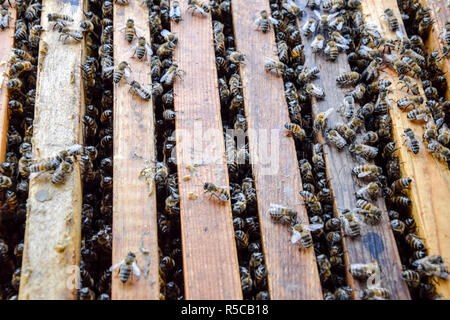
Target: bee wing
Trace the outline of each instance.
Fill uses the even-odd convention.
[[[278,204],[272,203],[270,203],[270,209],[287,208],[283,206]]]
[[[340,14],[340,12],[336,12],[336,13],[331,14],[327,16],[327,21],[330,22]]]
[[[292,231],[293,233],[291,239],[291,243],[295,243],[294,244],[298,242],[301,238],[301,233],[293,229]]]
[[[324,50],[324,53],[327,54],[330,52],[330,47],[327,43],[327,45]]]
[[[205,12],[203,8],[196,4],[194,4],[195,8],[199,11],[200,11],[201,14],[204,14]]]
[[[309,231],[313,231],[312,232],[323,228],[325,226],[322,224],[309,224],[311,225],[307,225],[309,226],[307,227]]]
[[[113,70],[115,67],[116,66],[111,66],[110,67],[102,68],[104,69],[101,71],[106,72]]]
[[[167,38],[171,33],[171,32],[165,29],[164,28],[161,32],[161,36],[167,40]]]
[[[322,16],[321,15],[319,11],[317,10],[315,10],[313,11],[317,18],[320,20]]]
[[[329,108],[326,112],[325,110],[324,117],[325,118],[327,118],[330,114],[331,116],[331,114],[334,110],[334,108]]]
[[[78,154],[81,150],[83,148],[82,146],[78,144],[73,144],[75,145],[70,146],[67,150],[69,154]]]
[[[269,17],[269,19],[272,23],[273,25],[277,25],[281,22],[280,21],[272,17]]]
[[[349,46],[345,44],[342,44],[338,42],[336,42],[336,46],[341,49],[344,50],[348,50],[349,48]]]
[[[141,28],[135,25],[134,27],[135,31],[135,32],[138,37],[143,35],[144,34],[145,34],[144,30]]]
[[[124,69],[124,74],[126,78],[129,78],[131,75],[131,69],[127,67],[127,68]]]
[[[141,274],[139,267],[138,267],[136,262],[134,261],[132,265],[133,270],[133,274],[138,278],[136,279],[139,279]]]
[[[149,62],[150,60],[151,62],[151,57],[153,54],[153,52],[149,44],[147,42],[145,45],[147,57]]]
[[[139,44],[137,42],[131,47],[131,51],[133,51],[137,48]]]
[[[110,267],[109,271],[112,271],[118,268],[124,263],[124,259],[122,260],[116,264]]]
[[[172,71],[169,70],[168,69],[162,77],[161,76],[160,83],[164,83],[168,77],[170,72]]]
[[[258,18],[254,20],[254,24],[258,26],[260,26],[262,19],[263,18],[259,17]]]

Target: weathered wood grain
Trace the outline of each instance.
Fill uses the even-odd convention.
[[[11,50],[14,46],[14,38],[16,15],[16,11],[15,7],[7,7],[10,16],[9,23],[9,28],[6,29],[0,32],[0,162],[4,161],[7,143],[7,134],[9,123],[9,113],[8,106],[9,96],[6,84],[8,80],[8,78],[2,74],[7,73],[8,69],[7,61],[8,62]]]
[[[187,11],[187,2],[183,1],[179,3],[183,20],[177,24],[172,22],[171,29],[180,39],[174,53],[174,60],[185,74],[182,80],[177,79],[174,85],[176,121],[176,150],[179,184],[185,290],[186,299],[242,299],[242,292],[240,282],[236,247],[234,237],[230,201],[220,202],[215,198],[203,193],[203,184],[208,181],[221,186],[229,186],[229,181],[224,152],[224,143],[213,41],[211,15],[201,16],[198,12],[194,15]],[[185,166],[198,164],[198,175],[193,175]],[[199,195],[198,199],[192,201],[188,197],[189,191]],[[182,178],[190,174],[192,178],[188,181]]]
[[[159,299],[159,276],[158,269],[159,265],[157,227],[156,190],[154,185],[149,187],[146,183],[144,178],[138,178],[142,169],[147,166],[153,166],[155,149],[154,122],[154,108],[152,100],[146,101],[132,94],[126,81],[122,80],[119,84],[114,86],[114,135],[113,204],[113,265],[121,261],[131,251],[136,254],[137,262],[142,274],[138,281],[128,281],[123,285],[115,271],[112,280],[112,298],[117,300],[130,299],[136,300]],[[119,29],[126,24],[127,19],[133,18],[143,34],[138,34],[144,36],[150,43],[150,33],[146,21],[148,17],[148,10],[138,2],[130,2],[126,7],[114,3],[114,65],[118,65],[122,61],[127,61],[132,71],[131,78],[136,80],[147,88],[151,88],[151,76],[149,72],[149,62],[145,60],[140,61],[136,58],[129,58],[133,55],[132,48],[137,39],[130,45],[125,38],[124,31]],[[142,247],[148,251],[144,256],[139,246],[142,240]],[[148,266],[148,275],[142,272]]]
[[[74,281],[79,272],[80,250],[82,193],[79,165],[76,161],[74,171],[67,175],[65,182],[61,185],[53,185],[49,174],[38,175],[32,174],[30,178],[24,250],[22,266],[22,275],[18,299],[77,299],[77,292]],[[50,13],[59,13],[73,16],[75,26],[83,19],[83,11],[87,1],[70,1],[44,0],[41,23],[44,30],[41,35],[41,46],[44,41],[48,44],[48,55],[41,58],[42,65],[38,68],[33,141],[33,158],[38,159],[54,156],[55,153],[76,143],[82,143],[82,128],[81,117],[84,111],[83,89],[80,65],[82,60],[84,42],[68,42],[64,45],[58,40],[59,34],[51,28],[46,17]],[[57,251],[56,246],[61,246],[63,251]]]
[[[390,290],[392,299],[411,299],[407,286],[401,278],[401,263],[394,236],[391,229],[384,199],[380,196],[375,204],[382,210],[382,218],[380,224],[373,226],[361,223],[361,237],[355,238],[344,236],[343,241],[346,264],[367,263],[376,260],[381,269],[379,285]],[[352,89],[344,89],[336,85],[336,77],[343,72],[350,71],[350,67],[345,53],[341,53],[335,62],[327,61],[324,55],[312,53],[310,45],[313,39],[303,37],[306,59],[305,65],[309,67],[317,66],[320,70],[320,77],[315,83],[324,89],[326,96],[324,100],[313,99],[312,113],[314,118],[320,113],[324,112],[330,108],[334,108],[334,112],[329,116],[328,127],[332,128],[346,120],[337,111],[338,107],[342,102],[346,93]],[[346,209],[352,209],[356,207],[356,201],[355,192],[361,187],[358,180],[351,174],[353,167],[360,165],[349,152],[347,147],[344,151],[339,151],[326,142],[321,132],[317,137],[317,141],[324,144],[324,152],[330,187],[333,193],[335,214],[339,213]],[[354,298],[359,299],[359,290],[366,288],[366,283],[355,280],[348,272],[347,277],[350,285],[353,289]],[[308,15],[312,14],[311,10],[306,10]]]
[[[423,136],[423,124],[417,124],[409,121],[400,109],[395,106],[390,109],[394,141],[400,148],[398,155],[402,164],[401,171],[403,177],[411,177],[413,181],[409,196],[412,201],[411,213],[416,222],[419,235],[424,241],[429,254],[440,254],[445,261],[450,261],[450,221],[448,217],[448,198],[450,194],[450,173],[446,165],[437,161],[427,151],[422,143],[419,153],[415,155],[407,150],[403,135],[404,129],[411,128],[419,139]],[[362,0],[362,6],[366,21],[378,25],[387,37],[394,39],[395,35],[390,31],[380,18],[386,8],[392,8],[397,17],[401,17],[395,0],[390,0],[381,2],[374,0]],[[393,91],[389,97],[395,101],[406,95],[404,91],[399,90],[398,76],[394,70],[386,68],[380,78],[390,79]],[[450,281],[438,280],[437,285],[437,292],[447,299],[450,299]],[[419,91],[424,97],[422,86],[419,82]],[[400,19],[400,29],[404,30],[403,24]]]
[[[268,283],[271,299],[277,300],[294,299],[322,299],[322,292],[313,248],[301,250],[290,242],[291,234],[289,227],[279,224],[274,224],[268,212],[271,203],[279,204],[297,210],[299,220],[307,223],[308,219],[305,207],[301,205],[302,199],[298,192],[303,188],[293,138],[287,135],[283,124],[290,123],[289,114],[284,92],[283,80],[265,71],[264,64],[267,58],[277,59],[275,51],[276,46],[274,32],[263,33],[255,30],[253,21],[257,19],[261,10],[270,10],[268,1],[256,0],[250,2],[232,1],[232,8],[236,48],[246,56],[246,62],[241,67],[241,71],[244,101],[248,127],[249,148],[258,200],[258,212],[261,228],[262,242],[268,274]]]
[[[434,22],[430,32],[429,36],[425,42],[426,49],[427,53],[432,53],[430,52],[437,51],[442,52],[442,49],[446,46],[443,37],[443,29],[445,28],[445,24],[449,21],[449,15],[450,11],[447,5],[447,0],[421,0],[422,7],[428,6],[431,10],[431,17]],[[449,100],[450,98],[450,78],[447,73],[450,69],[450,58],[445,58],[439,62],[438,65],[446,76],[447,82],[446,99]]]

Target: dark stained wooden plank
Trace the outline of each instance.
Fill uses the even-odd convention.
[[[361,222],[361,237],[356,238],[344,237],[343,241],[347,264],[366,263],[376,260],[381,269],[380,280],[380,285],[390,290],[392,299],[411,299],[406,283],[401,279],[402,268],[394,236],[391,229],[384,199],[379,197],[375,203],[382,211],[382,220],[377,226],[370,226]],[[319,113],[324,112],[330,108],[334,108],[334,112],[330,116],[328,120],[328,127],[334,127],[339,123],[345,122],[342,116],[336,112],[344,97],[347,92],[336,85],[336,77],[340,74],[350,70],[346,55],[341,53],[335,62],[327,61],[323,55],[312,53],[310,45],[313,39],[303,38],[305,49],[306,60],[305,65],[309,67],[317,66],[320,70],[319,79],[313,82],[325,90],[326,96],[324,100],[313,99],[313,105],[312,110],[314,119]],[[340,152],[335,148],[327,144],[322,133],[318,133],[317,140],[324,145],[325,158],[330,187],[334,196],[334,207],[337,215],[345,209],[352,209],[356,207],[356,200],[355,193],[360,187],[356,178],[352,176],[352,169],[359,164],[346,149]],[[352,275],[346,274],[353,291],[355,299],[359,299],[359,290],[366,288],[366,283],[353,279]],[[313,12],[308,9],[307,14],[312,16]],[[307,1],[299,1],[305,5]]]
[[[424,130],[421,124],[417,124],[409,121],[404,113],[398,107],[392,107],[390,111],[392,122],[393,138],[400,149],[397,153],[402,164],[401,171],[403,177],[411,177],[413,181],[409,196],[412,201],[411,213],[416,222],[419,235],[424,241],[429,254],[440,254],[445,261],[450,261],[450,221],[448,217],[448,197],[450,193],[450,173],[446,165],[437,161],[431,154],[427,152],[426,147],[422,144],[421,149],[417,155],[412,154],[403,143],[404,139],[402,135],[405,128],[411,128],[417,137],[422,137]],[[401,17],[395,0],[391,0],[380,2],[373,0],[362,0],[363,13],[367,15],[365,19],[369,23],[377,25],[387,38],[396,39],[394,35],[380,17],[386,8],[390,8],[394,10],[396,16]],[[393,69],[386,68],[380,78],[389,79],[392,83],[393,92],[388,96],[395,101],[406,95],[404,91],[399,90],[398,75]],[[437,293],[442,295],[445,300],[450,298],[450,282],[440,279],[437,282]],[[424,97],[422,85],[419,81],[419,90]],[[403,24],[399,18],[400,28],[404,30]]]
[[[129,251],[136,254],[137,262],[142,274],[139,280],[123,284],[117,275],[112,277],[112,299],[119,300],[129,299],[140,300],[159,299],[160,294],[159,283],[159,260],[158,249],[156,195],[155,186],[149,187],[143,178],[137,178],[144,167],[153,165],[155,149],[154,124],[154,108],[152,100],[145,101],[137,95],[132,95],[127,82],[123,80],[118,86],[114,86],[114,140],[113,199],[113,265],[124,259]],[[150,42],[150,32],[146,22],[148,18],[148,10],[138,2],[131,0],[127,6],[114,4],[114,64],[118,65],[121,61],[127,61],[132,71],[131,77],[150,89],[151,81],[148,62],[132,58],[132,47],[137,39],[130,45],[125,38],[125,34],[120,28],[126,24],[127,19],[132,18],[140,29],[143,36]],[[148,253],[143,253],[140,247],[141,240],[143,249]],[[148,275],[143,273],[148,267]]]
[[[38,177],[35,173],[30,176],[24,251],[22,265],[22,275],[18,299],[77,299],[77,291],[71,280],[77,276],[79,271],[81,227],[82,190],[79,164],[75,162],[75,170],[67,175],[63,185],[52,185],[51,175],[43,174]],[[82,61],[84,42],[68,42],[65,46],[58,39],[59,33],[53,30],[46,18],[49,13],[58,13],[73,16],[75,26],[83,19],[83,11],[88,1],[74,1],[67,3],[55,0],[44,0],[43,5],[41,22],[44,30],[41,35],[40,46],[45,41],[48,45],[48,53],[38,66],[33,143],[33,158],[40,159],[53,156],[59,151],[77,143],[83,143],[81,118],[84,111],[84,97],[80,65]]]
[[[241,68],[243,92],[248,128],[249,147],[258,201],[258,211],[261,228],[262,242],[268,274],[268,282],[271,299],[322,299],[322,292],[313,248],[301,250],[290,242],[291,232],[285,225],[274,224],[268,212],[271,202],[298,210],[298,220],[308,223],[308,219],[305,207],[301,205],[302,199],[298,191],[303,190],[293,138],[285,135],[284,124],[290,122],[288,109],[284,94],[283,80],[265,71],[264,64],[268,57],[277,59],[275,52],[276,45],[273,32],[263,33],[255,30],[254,20],[258,18],[260,10],[270,10],[268,1],[256,0],[250,2],[232,1],[232,8],[236,48],[246,56],[246,63]]]
[[[177,79],[174,85],[176,121],[177,160],[179,183],[185,291],[186,299],[242,299],[242,295],[230,202],[221,202],[203,193],[203,184],[208,181],[221,186],[228,186],[229,182],[224,154],[223,128],[222,127],[213,41],[211,16],[187,13],[187,1],[180,1],[180,7],[183,20],[177,24],[172,22],[171,29],[180,38],[173,57],[180,69],[186,71],[183,80]],[[189,181],[182,178],[192,173],[185,166],[199,164],[197,175],[193,175]],[[190,191],[200,196],[195,200],[189,200]]]

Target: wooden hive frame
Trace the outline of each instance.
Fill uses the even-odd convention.
[[[411,177],[413,181],[410,193],[412,204],[411,211],[416,223],[419,235],[424,241],[429,254],[440,254],[445,261],[450,261],[450,244],[448,240],[450,236],[450,221],[447,216],[447,201],[450,190],[450,173],[446,165],[438,161],[428,152],[423,144],[418,154],[414,155],[404,145],[403,131],[407,128],[412,128],[416,136],[420,139],[423,135],[424,130],[421,123],[416,124],[408,120],[405,114],[395,104],[390,110],[392,121],[393,138],[399,148],[398,155],[402,163],[401,172],[403,177]],[[400,18],[400,14],[396,0],[377,1],[373,0],[362,0],[362,10],[365,15],[365,23],[374,23],[389,39],[396,39],[396,35],[391,32],[381,16],[387,8],[392,9],[399,20],[399,28],[406,35],[404,26]],[[392,68],[386,68],[379,78],[391,80],[393,93],[389,95],[391,100],[396,101],[405,95],[404,91],[399,90],[398,74]],[[450,282],[438,278],[437,283],[437,293],[448,299],[450,298]],[[419,80],[420,95],[424,96],[423,89]]]
[[[361,237],[353,238],[344,235],[343,239],[344,255],[348,271],[351,264],[377,262],[381,270],[380,279],[380,285],[390,290],[392,299],[410,299],[409,291],[405,282],[401,280],[401,263],[397,247],[390,225],[385,202],[383,198],[379,197],[375,204],[382,212],[382,218],[379,224],[375,226],[361,223]],[[344,121],[337,111],[339,105],[347,92],[352,89],[339,87],[336,82],[336,77],[344,72],[350,71],[347,57],[345,53],[341,53],[335,62],[329,62],[322,54],[314,54],[311,49],[312,39],[303,37],[306,60],[305,65],[311,68],[316,66],[320,69],[319,78],[316,82],[324,91],[326,95],[323,100],[313,99],[312,113],[314,119],[320,112],[324,112],[331,108],[335,109],[328,119],[328,127],[333,128]],[[354,194],[360,187],[359,183],[352,173],[352,169],[359,164],[348,150],[339,151],[328,143],[320,132],[317,137],[318,142],[323,144],[328,177],[334,200],[333,204],[336,217],[343,218],[341,214],[342,210],[356,208],[356,198]],[[359,291],[366,288],[366,283],[353,278],[347,270],[347,278],[353,290],[353,297],[359,300]],[[314,13],[306,7],[305,11],[309,16]],[[307,1],[301,1],[304,7]]]
[[[78,294],[75,281],[79,273],[81,226],[82,189],[79,163],[75,162],[75,169],[68,175],[63,185],[53,185],[49,174],[31,174],[29,185],[29,196],[27,204],[27,215],[19,299],[76,299]],[[41,35],[40,46],[48,44],[48,53],[44,55],[40,53],[38,66],[33,140],[33,159],[41,159],[53,156],[58,152],[74,144],[82,144],[83,134],[81,119],[84,109],[83,83],[80,66],[82,62],[84,51],[84,40],[80,42],[69,41],[63,46],[58,32],[54,31],[47,18],[41,21],[44,30]],[[42,17],[56,12],[72,16],[76,25],[83,19],[83,11],[86,7],[87,1],[80,0],[68,2],[61,2],[57,0],[43,0]]]

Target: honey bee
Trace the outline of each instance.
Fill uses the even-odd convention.
[[[360,294],[360,298],[363,300],[385,300],[390,298],[390,292],[388,289],[380,287],[370,287],[372,288],[368,288],[361,290]]]
[[[75,41],[80,43],[83,38],[83,34],[77,29],[72,29],[66,26],[60,29],[60,33],[59,40],[62,36],[64,40],[63,41],[64,45],[66,43],[67,39],[71,38]]]
[[[245,232],[241,230],[236,230],[235,232],[235,236],[236,242],[239,248],[246,248],[248,247],[249,235]]]
[[[277,222],[281,222],[291,224],[291,223],[295,223],[297,216],[297,212],[294,210],[277,204],[271,203],[270,205],[269,214],[272,219]]]
[[[373,112],[375,107],[373,103],[368,103],[358,109],[356,117],[365,119],[372,115]]]
[[[305,130],[301,128],[298,124],[292,123],[288,123],[283,126],[295,137],[301,140],[305,139],[306,135]]]
[[[308,37],[315,33],[317,26],[317,22],[316,20],[312,18],[308,18],[308,19],[304,24],[302,27],[302,32],[305,37]]]
[[[427,38],[426,37],[429,33],[432,26],[434,22],[430,17],[426,17],[422,19],[421,19],[419,23],[418,30],[419,35],[423,38]]]
[[[346,5],[344,0],[324,0],[322,3],[322,8],[324,11],[328,11],[333,12],[343,9],[345,6]]]
[[[59,184],[63,182],[67,174],[71,172],[73,169],[73,162],[68,158],[61,162],[58,167],[53,174],[51,180],[53,184]]]
[[[448,145],[450,141],[450,130],[446,124],[444,123],[439,130],[439,134],[437,138],[438,142],[439,142],[443,145]]]
[[[339,107],[339,112],[342,112],[347,119],[352,118],[352,117],[354,114],[355,107],[355,103],[354,98],[350,95],[346,95],[343,100],[343,104]]]
[[[378,153],[378,148],[371,146],[363,144],[354,143],[349,146],[349,151],[354,154],[357,158],[362,158],[366,160],[370,160],[376,157]]]
[[[411,206],[412,202],[408,197],[402,196],[392,196],[390,199],[391,202],[396,205],[400,206],[407,207]]]
[[[432,141],[428,142],[427,148],[432,154],[435,157],[440,161],[446,161],[446,162],[450,160],[450,149],[444,146],[437,141],[435,140],[430,140]]]
[[[227,187],[216,186],[215,184],[208,182],[207,181],[204,185],[204,191],[207,192],[211,193],[211,196],[214,196],[218,198],[219,200],[224,202],[229,200],[230,196],[229,195],[229,188]]]
[[[323,35],[317,35],[312,42],[310,46],[313,53],[317,53],[324,49],[325,39]]]
[[[365,133],[362,138],[363,143],[368,144],[376,144],[374,143],[378,142],[378,134],[376,132],[372,131],[369,131]]]
[[[400,89],[406,88],[408,93],[410,91],[415,95],[420,95],[417,82],[412,78],[403,74],[401,75],[400,75],[399,79],[402,83],[402,85]]]
[[[404,279],[410,287],[415,288],[419,286],[420,282],[420,274],[417,272],[413,270],[404,270],[401,275],[402,279]]]
[[[403,192],[404,190],[409,188],[412,181],[412,179],[410,178],[400,178],[392,183],[391,188],[395,194],[395,192]]]
[[[135,25],[135,23],[133,19],[127,19],[126,25],[118,29],[121,30],[125,30],[125,38],[130,44],[133,40],[135,35],[136,37],[137,35],[137,34],[136,30],[138,29]]]
[[[137,93],[141,98],[145,100],[149,100],[152,96],[152,91],[151,91],[147,88],[135,80],[133,80],[130,84],[130,88],[132,88],[134,93]]]
[[[385,16],[387,21],[389,25],[390,30],[395,32],[396,31],[399,29],[399,23],[397,18],[396,18],[394,13],[393,10],[388,8],[389,9],[384,10],[384,15],[382,16]]]
[[[113,66],[103,69],[105,70],[102,71],[107,72],[114,69],[113,78],[114,83],[118,84],[124,76],[126,80],[128,78],[131,76],[131,70],[127,62],[125,61],[121,61],[118,66]]]
[[[369,201],[376,199],[377,196],[380,190],[380,184],[376,182],[371,182],[357,191],[356,194],[357,199],[363,199]]]
[[[357,100],[361,100],[363,98],[366,91],[366,89],[365,85],[360,83],[360,84],[357,85],[354,90],[349,93],[353,98]]]
[[[233,202],[232,211],[235,214],[240,214],[242,213],[246,210],[247,206],[247,199],[244,193],[240,192],[236,192],[238,193],[233,194],[232,198],[231,198]]]
[[[292,47],[291,54],[291,58],[295,60],[303,61],[305,60],[304,53],[304,45],[300,44],[298,45],[296,45],[293,49]]]
[[[326,136],[329,141],[334,145],[335,145],[338,150],[342,150],[347,144],[346,140],[339,134],[337,130],[333,129],[328,129],[326,133]]]
[[[186,73],[182,70],[180,70],[178,69],[178,65],[174,64],[171,65],[173,66],[170,66],[161,78],[159,83],[163,83],[168,86],[173,85],[174,82],[177,77],[181,79],[182,79],[183,74],[185,74]]]
[[[306,85],[305,85],[304,89],[309,95],[314,97],[318,99],[322,99],[325,97],[325,93],[323,89],[311,83],[310,83]]]
[[[270,58],[265,61],[264,69],[265,67],[266,72],[270,72],[278,76],[279,76],[283,75],[286,70],[287,66],[283,63]]]
[[[8,9],[3,7],[1,8],[0,9],[0,30],[4,30],[5,28],[9,28],[9,20],[10,18]]]
[[[353,212],[347,209],[345,209],[342,213],[343,218],[344,229],[347,235],[353,238],[361,235],[361,229],[360,225],[359,220],[353,213]]]
[[[163,118],[166,120],[174,120],[176,116],[176,114],[173,110],[167,109],[165,110],[164,110],[163,114]]]
[[[197,11],[201,13],[201,15],[208,13],[209,13],[210,10],[207,4],[206,5],[203,1],[197,0],[188,0],[188,9],[192,10],[192,14],[194,14],[196,10]]]
[[[23,84],[21,80],[17,78],[13,78],[6,82],[7,87],[13,90],[19,90],[21,89]]]
[[[416,107],[421,105],[424,101],[423,97],[421,96],[407,96],[409,97],[404,97],[398,100],[397,102],[397,106],[403,111],[407,110],[410,107]]]
[[[269,15],[266,10],[261,10],[260,15],[254,22],[258,29],[261,29],[262,32],[265,33],[269,30],[270,30],[272,25],[278,25],[279,21],[276,19],[270,16]]]
[[[178,1],[173,1],[171,4],[169,15],[170,18],[176,23],[178,23],[182,20],[181,16],[181,12]]]
[[[23,40],[27,40],[28,37],[27,32],[27,24],[22,20],[24,19],[19,19],[16,21],[15,30],[14,36],[15,40],[19,41]]]
[[[413,233],[410,233],[404,237],[407,243],[412,249],[417,250],[422,250],[426,247],[425,246],[423,242],[417,235]]]
[[[57,169],[61,162],[55,159],[44,159],[35,164],[33,164],[28,167],[28,172],[33,173],[43,171],[52,172]]]
[[[413,131],[409,128],[408,128],[404,130],[405,141],[407,145],[409,150],[413,152],[414,154],[418,154],[418,153],[420,149],[420,144],[415,135]]]
[[[379,267],[377,263],[378,262],[372,262],[367,264],[360,263],[352,264],[351,263],[349,272],[355,278],[364,280],[370,277],[375,274],[379,273],[380,271]]]
[[[297,77],[297,81],[299,84],[303,84],[308,82],[316,78],[319,73],[319,71],[318,67],[308,68],[310,67],[304,66],[301,71],[302,72],[299,72]]]
[[[35,58],[28,52],[24,50],[15,48],[12,48],[11,51],[11,57],[10,61],[11,63],[18,62],[22,60],[30,61],[33,65],[35,62]]]
[[[165,29],[164,29],[161,31],[161,35],[167,42],[171,42],[176,45],[178,41],[178,37],[173,33]]]
[[[338,50],[339,45],[334,41],[328,41],[324,50],[324,52],[329,60],[334,61],[336,60],[339,54],[339,48]]]
[[[359,208],[368,212],[369,213],[379,215],[381,215],[381,211],[378,207],[366,200],[362,199],[358,199],[356,203],[357,208]]]
[[[446,23],[444,27],[441,32],[442,38],[443,39],[446,46],[450,46],[450,22],[446,22]]]
[[[366,80],[367,82],[377,78],[378,76],[378,70],[380,65],[382,64],[383,60],[382,58],[376,57],[370,62],[366,69],[362,72],[361,77],[362,78]]]
[[[140,60],[145,56],[147,59],[147,61],[150,61],[153,53],[151,48],[147,41],[146,41],[145,37],[138,37],[138,41],[137,42],[132,48],[134,50],[133,57],[136,53],[136,57]]]
[[[303,190],[299,192],[310,211],[314,214],[321,214],[322,212],[322,208],[321,203],[320,203],[315,195],[307,191]]]
[[[357,72],[350,71],[346,72],[345,72],[337,76],[336,79],[337,84],[341,85],[353,85],[357,84],[360,80],[361,79],[361,75]]]
[[[292,235],[291,240],[292,244],[299,243],[300,243],[302,247],[307,248],[305,249],[310,248],[313,244],[313,242],[312,237],[310,232],[313,231],[323,228],[323,224],[314,224],[308,225],[298,222],[291,226]]]
[[[56,13],[49,13],[47,17],[49,22],[55,22],[53,29],[57,26],[60,27],[57,29],[60,29],[67,26],[67,25],[72,23],[74,20],[73,18],[67,15],[60,14]]]
[[[322,254],[320,255],[318,255],[316,259],[317,260],[317,264],[319,268],[319,273],[322,279],[328,279],[331,275],[331,266],[332,266],[329,260],[326,255]]]
[[[331,108],[326,111],[318,114],[315,119],[313,125],[315,133],[316,132],[320,130],[322,130],[326,128],[329,115],[335,110],[332,108]]]
[[[136,262],[136,255],[130,251],[125,258],[115,265],[111,267],[109,271],[113,272],[112,271],[118,268],[118,272],[120,276],[120,279],[122,283],[126,283],[133,274],[139,279],[140,277],[140,270]]]

